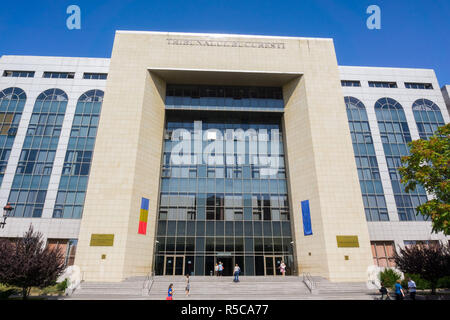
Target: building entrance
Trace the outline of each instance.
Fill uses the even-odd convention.
[[[172,256],[166,256],[165,258],[164,271],[164,275],[183,275],[183,271],[185,267],[185,257],[180,255],[176,255]]]
[[[264,262],[265,266],[264,267],[265,271],[265,275],[268,276],[281,275],[280,269],[279,269],[281,262],[284,259],[280,256],[265,256],[264,258]]]
[[[234,258],[231,256],[218,256],[216,260],[217,260],[217,263],[222,262],[224,268],[223,271],[223,276],[231,276],[233,275],[234,265]]]

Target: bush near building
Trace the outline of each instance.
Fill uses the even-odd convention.
[[[36,287],[40,289],[55,285],[57,278],[64,270],[64,256],[59,247],[51,248],[44,246],[43,235],[38,232],[34,232],[33,228],[30,224],[29,230],[20,238],[14,243],[6,239],[0,239],[0,278],[0,283],[7,286],[20,288],[24,300],[30,295],[31,288]]]

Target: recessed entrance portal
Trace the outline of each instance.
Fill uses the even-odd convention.
[[[223,262],[223,276],[232,276],[236,264],[240,266],[242,276],[259,276],[280,274],[277,268],[284,259],[289,271],[293,269],[291,224],[287,185],[282,124],[282,114],[273,112],[207,112],[195,110],[166,110],[166,121],[164,133],[164,151],[161,168],[160,196],[156,232],[155,274],[160,275],[214,275],[216,263]],[[206,90],[220,90],[214,95],[221,94],[224,89],[246,96],[249,89],[249,98],[256,107],[267,106],[277,100],[282,103],[281,88],[202,88]],[[218,150],[226,151],[233,144],[233,157],[210,162],[209,150],[214,146],[214,158]],[[171,103],[178,101],[178,95],[189,89],[190,94],[197,95],[197,87],[171,91],[166,98]],[[266,93],[258,99],[260,91]],[[266,101],[268,96],[272,97],[270,101]],[[275,96],[271,92],[279,92]],[[190,160],[184,158],[184,153]]]

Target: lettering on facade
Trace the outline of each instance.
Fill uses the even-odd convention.
[[[214,47],[237,47],[252,48],[275,49],[285,49],[285,43],[267,42],[262,42],[240,41],[233,41],[211,40],[201,40],[179,39],[167,39],[169,45],[199,46]]]

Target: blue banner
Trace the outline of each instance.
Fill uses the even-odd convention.
[[[305,236],[314,234],[312,232],[311,220],[310,213],[309,199],[301,202],[302,216],[303,220],[303,224],[304,234]]]

